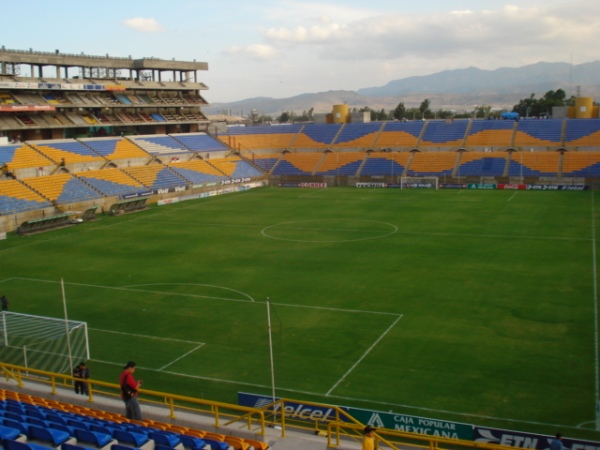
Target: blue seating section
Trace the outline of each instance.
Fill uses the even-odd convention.
[[[326,171],[317,171],[315,175],[327,175],[348,176],[352,176],[356,174],[362,163],[362,159],[358,161],[355,161],[351,163],[343,165],[337,169],[333,169]]]
[[[177,135],[172,137],[188,148],[193,151],[206,152],[227,150],[228,148],[221,142],[209,135],[205,134],[191,134],[187,135]]]
[[[556,144],[560,144],[561,140],[562,128],[563,121],[560,119],[550,119],[546,120],[523,120],[519,122],[517,130],[538,139],[549,141]]]
[[[0,194],[0,215],[5,215],[37,210],[52,206],[51,202],[47,201],[36,201],[20,199]]]
[[[457,141],[461,141],[464,139],[469,121],[467,120],[459,120],[454,122],[438,121],[429,121],[422,138],[421,141],[431,142],[438,144],[443,144],[447,143],[452,144]]]
[[[241,126],[229,126],[227,130],[227,135],[236,135],[259,134],[295,134],[299,132],[302,128],[302,124],[292,124],[288,125],[279,125],[273,126],[269,125],[253,126],[249,127]]]
[[[460,165],[457,170],[457,176],[487,176],[491,177],[493,176],[497,177],[503,175],[506,163],[506,159],[503,157],[483,157],[483,158],[468,162]]]
[[[158,113],[153,113],[149,115],[151,116],[151,118],[156,121],[162,122],[166,122],[167,121],[165,117]]]
[[[59,204],[66,204],[102,198],[101,194],[95,191],[80,180],[76,178],[73,178],[66,182],[61,193],[55,201]]]
[[[301,170],[303,169],[298,168],[289,162],[282,159],[272,172],[273,175],[308,175],[311,173]]]
[[[15,151],[23,145],[8,145],[6,146],[0,146],[0,164],[4,164],[12,161],[14,156]]]
[[[71,141],[67,142],[56,142],[58,143],[50,142],[45,142],[38,145],[44,147],[48,147],[77,154],[83,156],[88,156],[97,157],[98,155],[92,149],[78,141]]]
[[[568,143],[584,137],[590,136],[591,134],[600,132],[600,119],[579,119],[577,120],[568,120],[566,124],[566,128],[565,143]]]
[[[367,123],[349,123],[345,125],[342,131],[334,143],[339,144],[355,140],[365,136],[371,133],[376,133],[380,130],[382,126],[382,122],[371,122]]]
[[[154,189],[177,187],[187,184],[186,182],[177,176],[177,175],[167,168],[162,168],[157,174],[153,184],[147,187]]]
[[[371,176],[378,175],[391,176],[402,175],[405,169],[403,165],[397,163],[397,162],[390,159],[378,157],[369,157],[365,163],[361,171],[360,176]]]
[[[87,145],[100,155],[106,157],[112,154],[116,151],[116,147],[117,143],[122,139],[120,138],[114,138],[110,139],[95,140],[93,139],[85,140],[81,140]]]
[[[88,177],[84,174],[80,176],[86,183],[90,185],[96,190],[100,192],[105,196],[119,196],[139,192],[146,191],[148,190],[144,188],[140,188],[128,185],[117,183],[112,181]]]
[[[424,126],[425,122],[419,121],[413,121],[409,122],[390,122],[386,123],[383,131],[388,132],[404,132],[409,134],[417,138],[419,137]]]
[[[263,170],[266,172],[270,172],[271,170],[275,165],[279,159],[280,158],[275,158],[269,157],[271,158],[256,158],[253,162]]]
[[[512,130],[514,127],[514,122],[506,120],[474,120],[469,130],[468,135],[470,136],[483,131],[492,130]]]
[[[333,140],[341,128],[342,124],[307,124],[302,131],[306,136],[310,137],[313,141],[327,145],[331,144]]]
[[[118,422],[57,410],[44,406],[39,406],[8,399],[0,402],[0,439],[4,448],[15,450],[46,450],[59,447],[63,450],[88,450],[92,448],[98,449],[110,445],[112,449],[132,450],[152,441],[155,447],[161,446],[168,448],[183,447],[187,449],[200,450],[208,444],[213,448],[223,450],[229,448],[227,443],[216,441],[208,441],[202,438],[189,436],[171,431],[164,431],[128,422]],[[26,442],[22,442],[24,436]]]
[[[114,94],[114,97],[120,102],[127,105],[132,105],[132,101],[123,94]]]
[[[228,179],[224,176],[218,176],[201,172],[186,168],[182,168],[175,166],[171,166],[171,170],[172,170],[193,184],[202,184],[206,183],[215,182]]]
[[[256,177],[264,175],[260,171],[244,160],[240,160],[237,164],[235,169],[230,178],[246,178],[251,177],[249,178]]]

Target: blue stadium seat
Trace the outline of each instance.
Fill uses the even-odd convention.
[[[6,439],[8,440],[3,441],[3,447],[7,450],[48,450],[48,447],[30,442],[26,443],[15,440],[10,440]]]
[[[105,446],[109,444],[114,438],[109,434],[77,428],[75,431],[75,437],[77,438],[77,442],[82,442],[87,444],[91,444],[96,447],[100,448]]]
[[[7,439],[11,440],[16,438],[21,435],[21,433],[18,429],[1,425],[0,426],[0,441],[3,441],[2,442]]]
[[[23,434],[28,435],[29,425],[24,422],[20,420],[12,420],[8,418],[5,417],[2,421],[2,425],[9,427],[14,428],[19,430],[21,434]]]
[[[149,439],[148,435],[140,433],[130,431],[120,430],[114,430],[113,437],[118,440],[119,444],[123,444],[132,446],[139,447],[145,444]]]
[[[206,443],[205,443],[203,439],[196,437],[185,435],[183,434],[179,436],[180,438],[181,443],[186,449],[203,448]]]
[[[154,440],[155,444],[173,448],[177,446],[181,441],[179,435],[171,433],[156,431],[149,433],[149,438]]]
[[[69,440],[72,439],[69,433],[65,431],[48,428],[43,428],[38,426],[30,425],[28,431],[27,436],[29,440],[40,441],[51,445],[56,447]]]

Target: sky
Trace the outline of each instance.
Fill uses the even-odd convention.
[[[229,102],[256,97],[288,98],[300,94],[381,86],[393,80],[468,67],[492,70],[502,67],[517,67],[542,61],[578,64],[600,60],[600,0],[278,0],[103,0],[96,2],[65,0],[0,0],[3,18],[0,30],[0,44],[8,49],[40,51],[139,58],[150,57],[208,63],[209,71],[201,71],[198,78],[210,88],[202,94],[209,103]]]

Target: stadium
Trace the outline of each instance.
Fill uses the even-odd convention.
[[[558,428],[569,437],[569,448],[598,446],[598,336],[595,192],[600,184],[600,121],[593,103],[558,120],[451,120],[350,122],[345,119],[322,123],[237,127],[211,122],[202,112],[206,87],[199,78],[206,63],[16,51],[0,49],[0,165],[1,288],[10,300],[10,312],[4,312],[2,369],[9,383],[2,395],[24,414],[34,405],[47,423],[48,407],[89,415],[82,407],[98,410],[103,396],[118,398],[116,378],[125,360],[137,360],[148,408],[164,406],[172,415],[137,425],[112,415],[102,419],[186,434],[176,416],[220,411],[232,423],[249,422],[233,431],[217,420],[209,427],[228,448],[263,448],[266,422],[275,430],[296,428],[328,437],[317,444],[336,447],[333,437],[342,435],[346,446],[358,439],[365,424],[378,426],[381,447],[498,448],[508,446],[545,449]],[[32,382],[69,389],[73,351],[91,367],[93,398],[52,404],[51,399],[16,391]],[[30,65],[35,76],[20,77],[20,65]],[[66,321],[68,333],[54,334]]]

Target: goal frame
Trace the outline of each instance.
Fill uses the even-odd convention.
[[[433,176],[403,176],[400,180],[400,185],[401,189],[416,189],[414,188],[432,189],[439,190],[439,177]]]

